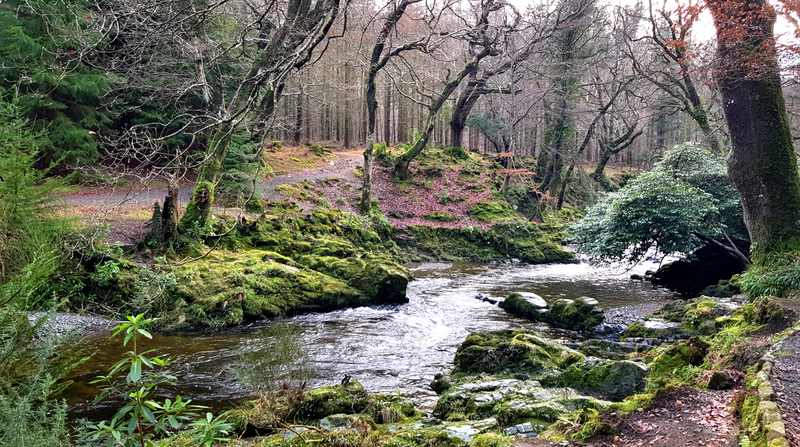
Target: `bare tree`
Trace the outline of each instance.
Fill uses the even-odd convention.
[[[519,14],[514,14],[510,22],[503,22],[499,25],[493,25],[490,21],[490,15],[495,12],[501,11],[510,6],[505,2],[498,0],[481,0],[476,7],[474,20],[461,19],[469,25],[461,34],[473,50],[471,55],[455,77],[446,79],[441,93],[435,92],[426,96],[430,101],[427,106],[428,113],[423,126],[422,134],[416,140],[411,148],[397,158],[394,167],[394,175],[401,179],[406,179],[410,177],[409,170],[410,162],[422,152],[433,132],[436,118],[443,105],[464,79],[474,72],[478,70],[480,62],[485,58],[499,54],[499,46],[505,33],[514,26],[514,22],[519,21]]]
[[[666,10],[666,6],[656,10],[651,0],[646,15],[641,15],[633,10],[627,9],[627,19],[636,23],[645,22],[647,32],[643,38],[635,34],[636,26],[629,26],[628,45],[624,50],[633,62],[637,73],[663,91],[671,101],[665,103],[669,108],[686,113],[694,120],[702,132],[706,143],[714,153],[722,153],[722,147],[717,136],[718,131],[715,127],[710,115],[708,103],[703,101],[696,79],[704,70],[697,65],[704,62],[698,55],[700,48],[692,40],[692,29],[702,8],[699,4],[692,2],[679,2],[675,11]],[[644,47],[637,45],[643,39],[650,44]],[[652,53],[655,57],[647,57]]]
[[[364,158],[362,195],[359,207],[362,213],[368,212],[371,206],[372,172],[374,145],[376,141],[376,117],[378,106],[376,95],[376,78],[379,71],[394,57],[399,55],[403,52],[415,49],[425,49],[430,42],[431,34],[425,37],[412,42],[403,44],[385,52],[386,43],[388,38],[395,28],[409,6],[418,3],[423,0],[402,0],[394,6],[390,13],[386,16],[373,48],[369,62],[366,86],[367,125],[365,150],[363,154]]]

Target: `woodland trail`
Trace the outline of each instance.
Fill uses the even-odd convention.
[[[64,195],[62,215],[75,217],[85,224],[108,224],[108,233],[104,240],[111,243],[132,244],[141,239],[147,231],[145,225],[151,217],[154,203],[162,203],[167,193],[166,182],[158,180],[144,184],[133,182],[123,186],[105,186],[101,187],[85,186]],[[256,184],[256,189],[264,199],[276,201],[284,200],[283,196],[275,190],[277,186],[305,180],[313,180],[334,177],[339,178],[358,187],[360,180],[355,176],[354,169],[361,164],[362,148],[353,148],[348,150],[337,150],[333,152],[332,163],[318,168],[309,168],[259,179]],[[178,190],[178,205],[183,208],[189,202],[193,189],[193,182],[180,182]],[[215,210],[222,211],[226,210],[225,206],[216,206]]]
[[[790,447],[800,447],[800,332],[795,331],[780,344],[780,348],[775,355],[775,360],[770,380],[776,396],[776,401],[785,425],[786,438]]]

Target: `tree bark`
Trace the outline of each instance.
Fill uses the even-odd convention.
[[[731,135],[732,148],[728,158],[728,170],[731,180],[741,197],[744,213],[744,220],[752,242],[751,251],[756,261],[771,252],[779,252],[800,249],[800,181],[791,133],[782,91],[774,34],[775,12],[764,0],[712,0],[707,3],[713,16],[717,32],[718,43],[717,62],[714,75],[723,98],[725,115]]]
[[[466,63],[461,72],[453,79],[447,82],[443,90],[428,108],[428,114],[422,135],[416,140],[411,148],[397,158],[393,172],[396,177],[402,180],[406,180],[410,178],[409,168],[410,162],[420,154],[426,145],[434,129],[435,120],[438,114],[445,102],[462,81],[466,77],[477,70],[480,62],[483,58],[493,54],[493,50],[487,46]]]

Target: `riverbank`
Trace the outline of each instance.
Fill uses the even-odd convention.
[[[39,328],[38,337],[45,337],[53,335],[58,336],[84,336],[109,330],[118,324],[118,321],[102,316],[81,315],[68,312],[55,312],[49,315],[44,312],[34,312],[27,317],[30,324],[35,325],[43,317],[48,315],[48,317]]]

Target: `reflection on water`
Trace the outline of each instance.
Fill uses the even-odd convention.
[[[585,264],[524,265],[516,264],[426,263],[410,267],[415,279],[408,286],[409,303],[397,306],[365,307],[297,317],[287,320],[302,332],[318,370],[318,375],[311,387],[337,383],[346,372],[373,393],[400,393],[413,397],[418,406],[429,407],[435,400],[435,395],[427,386],[435,373],[450,371],[455,350],[469,332],[516,327],[547,331],[546,327],[508,314],[496,306],[473,298],[479,293],[487,296],[502,297],[513,291],[535,292],[548,300],[589,296],[598,299],[602,307],[615,307],[671,297],[671,292],[652,288],[649,283],[628,279],[631,273],[621,269],[592,267]],[[236,384],[231,365],[237,362],[238,354],[259,348],[258,328],[267,322],[229,329],[172,334],[154,334],[154,340],[144,343],[145,349],[156,348],[159,355],[169,355],[178,361],[169,370],[178,378],[178,386],[164,388],[165,397],[178,393],[199,403],[220,408],[247,397],[247,391]],[[73,417],[106,418],[115,404],[90,404],[97,390],[88,383],[114,363],[126,349],[119,340],[109,341],[104,333],[87,338],[87,350],[96,354],[71,377],[75,381],[67,397]]]

